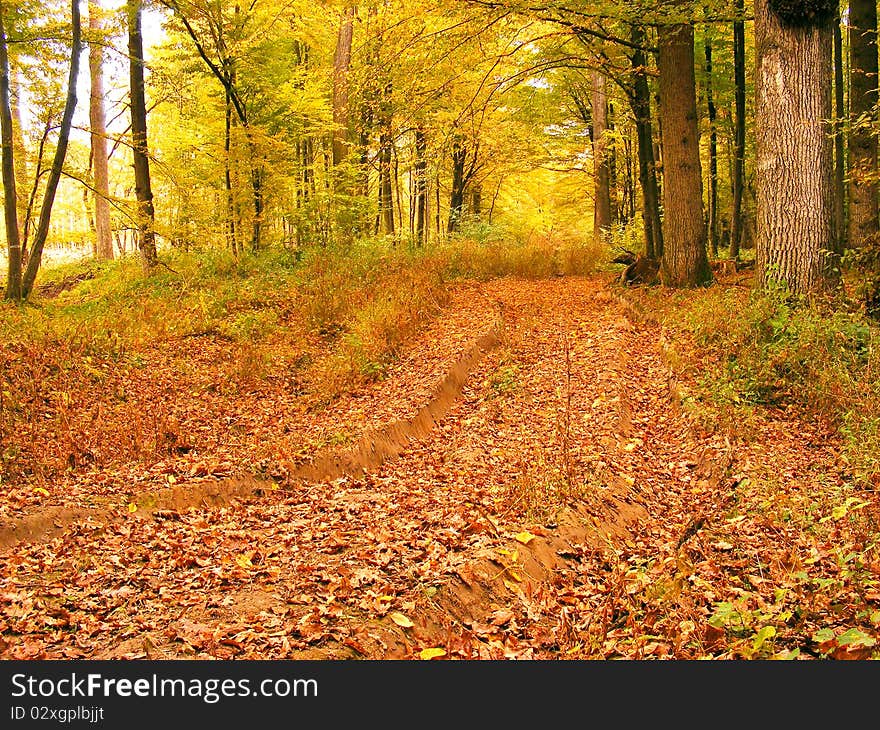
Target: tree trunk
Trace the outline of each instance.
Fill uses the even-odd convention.
[[[826,17],[807,27],[791,27],[771,9],[767,0],[755,0],[755,27],[757,70],[756,80],[757,212],[757,269],[762,286],[784,284],[793,294],[806,295],[824,288],[829,284],[834,243],[832,139],[826,122],[831,118],[832,44],[831,18]]]
[[[89,110],[91,151],[94,187],[94,218],[96,241],[96,257],[107,261],[113,258],[113,246],[110,216],[109,193],[109,172],[103,85],[103,40],[101,36],[103,25],[100,15],[101,9],[99,0],[91,0],[88,5],[89,13],[89,26],[92,36],[89,48],[90,90],[90,105]]]
[[[13,139],[16,185],[18,200],[18,222],[20,230],[22,249],[22,261],[26,262],[27,252],[27,245],[26,228],[28,213],[28,196],[24,193],[28,188],[28,178],[27,153],[25,145],[21,103],[21,81],[20,72],[15,70],[14,56],[10,61],[10,98],[13,128]]]
[[[452,154],[452,183],[450,193],[450,205],[447,232],[452,233],[459,230],[463,211],[465,178],[464,178],[467,150],[458,138],[453,141]]]
[[[48,176],[36,231],[26,267],[23,275],[21,294],[23,299],[27,299],[32,291],[41,262],[43,248],[48,235],[55,195],[61,176],[68,145],[69,136],[77,101],[76,90],[81,51],[81,24],[79,4],[78,0],[71,0],[72,41],[66,101],[59,130],[59,135],[54,157]]]
[[[712,49],[711,42],[707,35],[704,46],[706,77],[706,99],[709,125],[710,129],[709,146],[708,206],[707,232],[710,250],[713,256],[718,257],[717,191],[718,172],[717,167],[717,131],[716,124],[717,114],[713,94],[713,80]]]
[[[732,203],[730,237],[729,256],[735,260],[739,258],[743,235],[743,208],[745,148],[746,114],[745,47],[744,20],[740,19],[744,16],[744,0],[736,0],[737,19],[733,24],[734,76],[734,149],[732,191]]]
[[[145,98],[144,61],[141,27],[142,0],[127,0],[128,24],[128,43],[130,79],[130,103],[132,146],[137,207],[137,225],[140,232],[140,248],[144,262],[148,269],[155,267],[158,263],[154,226],[155,218],[151,185],[148,150],[147,117]]]
[[[228,90],[225,95],[224,157],[224,177],[226,200],[226,210],[227,220],[226,229],[228,242],[233,255],[237,256],[239,248],[237,236],[235,200],[232,177],[232,105]]]
[[[428,201],[427,180],[427,161],[426,157],[427,147],[427,142],[424,130],[420,128],[415,131],[415,170],[414,174],[415,196],[415,236],[417,245],[422,246],[426,242],[427,224],[427,205]]]
[[[846,246],[846,195],[845,126],[844,78],[842,44],[841,19],[839,13],[833,25],[834,100],[834,161],[835,165],[834,180],[834,219],[836,254],[841,256]]]
[[[692,24],[673,24],[659,27],[660,116],[663,126],[663,155],[664,247],[661,262],[661,280],[665,286],[686,287],[704,285],[712,279],[706,251],[706,232],[702,200],[702,177],[699,150],[695,80],[694,32]]]
[[[594,71],[592,75],[592,129],[594,185],[594,221],[593,232],[595,241],[599,243],[603,241],[612,224],[610,185],[610,170],[608,162],[606,132],[608,128],[608,102],[605,87],[605,78],[600,72]]]
[[[379,215],[381,226],[381,232],[388,234],[394,234],[395,230],[392,173],[393,149],[393,141],[389,132],[385,131],[380,134],[379,163]]]
[[[333,93],[332,106],[334,127],[332,148],[333,166],[337,166],[347,157],[349,142],[349,98],[348,73],[351,61],[353,34],[353,22],[355,11],[354,7],[348,7],[343,15],[338,34],[334,57]]]
[[[5,294],[6,299],[17,301],[22,299],[21,278],[21,244],[18,226],[18,214],[13,137],[13,123],[10,102],[10,68],[5,27],[5,5],[0,1],[0,143],[2,143],[2,178],[4,190],[4,210],[8,257],[7,284]]]
[[[847,238],[850,246],[858,247],[878,232],[877,136],[874,127],[877,117],[875,107],[878,100],[877,9],[875,0],[851,0],[849,16],[850,76],[849,110],[850,130],[848,141],[849,161],[849,205]]]
[[[650,101],[650,93],[646,72],[647,61],[645,51],[641,48],[645,41],[644,30],[638,26],[633,26],[630,39],[635,47],[631,61],[634,77],[631,104],[636,126],[639,178],[643,202],[642,211],[646,249],[646,256],[653,259],[662,256],[663,242],[660,212],[660,198],[656,173],[656,158],[654,154]]]

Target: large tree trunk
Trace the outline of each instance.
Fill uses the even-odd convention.
[[[707,214],[708,212],[707,231],[710,251],[714,257],[718,255],[717,193],[718,172],[717,167],[717,134],[716,121],[717,115],[713,93],[713,70],[711,42],[707,34],[704,43],[704,47],[706,78],[706,99],[709,125],[710,129],[709,142],[709,164]]]
[[[631,40],[635,48],[631,60],[634,77],[631,104],[636,126],[639,179],[642,195],[642,214],[647,258],[659,258],[663,251],[663,243],[660,213],[660,196],[657,182],[650,103],[650,91],[645,70],[647,62],[646,54],[642,47],[645,41],[644,30],[638,26],[633,26],[631,30]]]
[[[755,0],[755,28],[757,67],[756,87],[757,203],[757,266],[760,283],[765,286],[783,284],[794,294],[810,294],[828,285],[833,258],[828,254],[834,250],[832,141],[827,122],[831,118],[832,42],[831,17],[825,17],[807,27],[795,27],[782,20],[768,5],[768,0]]]
[[[94,185],[94,219],[96,239],[96,254],[99,259],[108,260],[113,258],[113,244],[111,227],[109,197],[109,172],[103,86],[103,40],[100,36],[103,28],[100,15],[101,11],[100,2],[92,0],[89,4],[89,26],[92,36],[89,48],[90,88],[90,133],[92,164]]]
[[[592,133],[594,188],[594,218],[593,233],[595,241],[599,243],[604,240],[612,224],[609,157],[607,153],[608,103],[605,87],[605,78],[598,70],[592,73]]]
[[[158,263],[154,228],[155,216],[151,185],[148,150],[147,115],[145,98],[144,61],[141,25],[141,12],[142,0],[127,0],[128,24],[128,41],[130,80],[130,103],[132,146],[137,207],[137,223],[140,234],[140,249],[146,266],[153,269]]]
[[[81,51],[81,20],[78,0],[71,0],[72,41],[66,101],[59,130],[59,136],[52,164],[48,175],[36,231],[26,267],[23,275],[21,294],[23,299],[27,299],[32,291],[41,262],[43,247],[48,236],[53,204],[65,161],[72,121],[77,101],[76,90]]]
[[[663,127],[663,155],[664,247],[661,262],[661,280],[665,286],[684,287],[704,285],[712,279],[706,251],[706,232],[702,200],[702,177],[699,150],[694,63],[694,31],[691,23],[662,26],[659,31],[660,115]]]
[[[2,176],[4,191],[4,211],[8,258],[7,284],[5,294],[6,299],[17,301],[22,298],[21,281],[21,243],[18,225],[18,213],[13,136],[13,123],[10,102],[10,68],[5,27],[5,5],[0,1],[0,141],[2,148]]]
[[[349,7],[345,11],[340,24],[334,58],[333,92],[332,105],[334,128],[333,134],[332,155],[334,167],[338,165],[347,157],[349,144],[349,96],[348,75],[352,52],[354,7]]]
[[[850,82],[849,105],[850,132],[848,140],[849,154],[849,192],[848,241],[850,246],[858,247],[878,232],[877,136],[874,129],[878,96],[877,13],[876,0],[851,0],[849,16]]]
[[[734,147],[732,205],[729,256],[734,259],[739,259],[743,235],[743,203],[745,158],[746,104],[745,59],[744,8],[744,0],[736,0],[737,19],[733,24],[734,78]]]

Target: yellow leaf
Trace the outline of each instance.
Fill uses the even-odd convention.
[[[446,655],[446,651],[441,648],[427,648],[422,650],[419,654],[420,659],[424,660],[428,660],[444,656]]]
[[[241,554],[235,557],[235,562],[236,564],[244,569],[251,569],[254,567],[251,561],[251,554]]]
[[[527,531],[523,531],[515,535],[515,539],[521,543],[526,545],[537,536]]]
[[[136,504],[132,503],[128,503],[128,513],[132,513],[136,512],[138,508]]]
[[[517,572],[512,570],[508,568],[507,572],[515,581],[519,582],[523,579],[521,577]]]
[[[502,578],[503,582],[506,587],[511,591],[515,593],[519,592],[520,588],[517,584],[512,581],[506,578]]]
[[[388,595],[382,595],[384,596],[379,596],[378,599],[381,602],[389,602],[394,600],[394,596]]]
[[[392,612],[389,616],[394,623],[402,627],[407,628],[414,626],[413,622],[406,616],[399,612]]]
[[[50,495],[49,491],[44,488],[40,487],[34,487],[33,491],[43,495],[46,496],[50,496]]]

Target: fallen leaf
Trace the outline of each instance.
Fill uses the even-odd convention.
[[[394,623],[402,627],[407,628],[414,626],[414,624],[408,617],[403,614],[399,612],[393,612],[388,615]]]
[[[523,531],[515,535],[515,539],[519,542],[526,545],[537,537],[529,531]]]
[[[447,655],[444,649],[438,647],[436,648],[426,648],[420,651],[419,655],[420,659],[425,660],[429,660]]]

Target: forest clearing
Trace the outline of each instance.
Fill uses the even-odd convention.
[[[108,1],[33,3],[0,1],[0,109],[6,283],[0,321],[0,658],[12,660],[610,660],[866,660],[880,658],[880,350],[880,211],[878,207],[876,3],[770,0],[692,5],[393,0],[381,3]]]

